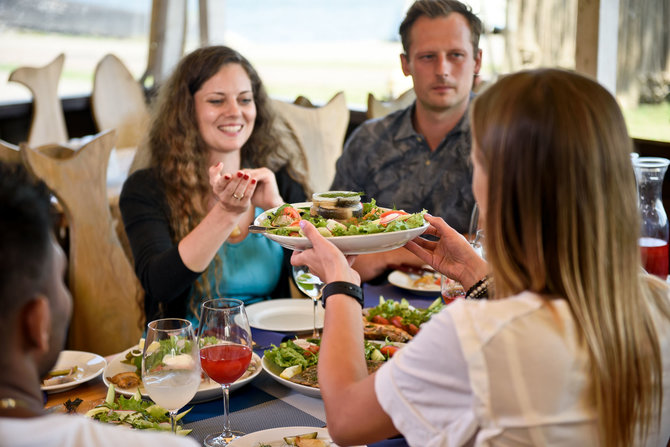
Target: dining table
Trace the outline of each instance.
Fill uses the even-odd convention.
[[[230,418],[232,429],[247,433],[273,428],[298,426],[313,427],[325,427],[327,423],[323,401],[319,398],[306,395],[283,385],[271,377],[266,371],[262,371],[251,382],[230,392]],[[223,430],[223,410],[222,397],[211,401],[193,404],[191,410],[181,421],[185,429],[192,429],[189,435],[201,443],[206,435]],[[385,280],[375,283],[363,283],[365,307],[375,307],[379,302],[379,297],[396,300],[404,298],[412,305],[418,308],[428,307],[440,295],[438,291],[434,293],[418,292],[411,289],[401,288]],[[102,379],[102,375],[73,389],[59,393],[48,394],[45,407],[51,411],[60,411],[66,401],[79,398],[91,407],[97,402],[102,402],[108,391]],[[295,336],[305,337],[310,334],[297,334],[252,328],[252,336],[255,348],[255,353],[262,357],[265,350]],[[408,446],[402,435],[370,444],[369,447],[395,447]],[[106,357],[108,362],[116,355]]]

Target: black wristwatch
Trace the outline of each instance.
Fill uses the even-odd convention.
[[[361,287],[353,283],[342,281],[335,281],[325,285],[322,291],[322,304],[325,309],[326,303],[326,299],[330,296],[336,294],[342,294],[347,295],[355,299],[360,304],[363,309],[364,303],[363,291]]]

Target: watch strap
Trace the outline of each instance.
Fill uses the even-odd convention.
[[[364,303],[363,291],[361,287],[353,283],[342,281],[337,281],[326,284],[322,290],[322,304],[325,309],[327,297],[336,294],[342,294],[347,295],[355,299],[360,304],[363,309]]]

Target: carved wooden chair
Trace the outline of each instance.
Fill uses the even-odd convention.
[[[142,88],[119,58],[111,54],[106,54],[96,66],[91,101],[93,116],[99,131],[115,129],[117,137],[116,148],[137,147],[147,131],[149,115],[144,93]]]
[[[69,256],[68,283],[73,296],[73,316],[69,333],[68,347],[107,355],[118,352],[137,343],[142,331],[143,315],[142,307],[143,292],[132,265],[125,253],[119,240],[108,202],[106,182],[107,163],[115,140],[114,131],[102,133],[77,151],[66,151],[56,145],[32,149],[28,144],[21,144],[21,154],[24,164],[38,177],[44,180],[59,201],[69,225]]]
[[[27,143],[31,148],[47,144],[64,143],[68,141],[68,136],[61,101],[58,95],[58,85],[65,58],[64,54],[61,54],[44,67],[21,67],[14,70],[9,77],[9,81],[17,82],[23,84],[33,93],[33,115]]]
[[[366,115],[368,119],[382,117],[392,112],[409,106],[415,100],[416,96],[413,89],[409,89],[396,98],[390,101],[381,101],[376,99],[372,93],[368,93],[368,107]]]

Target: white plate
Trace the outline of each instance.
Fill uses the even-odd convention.
[[[293,299],[276,299],[255,303],[245,307],[249,323],[253,328],[273,331],[278,332],[311,332],[313,329],[313,310],[314,306],[311,298],[303,299],[299,298]],[[323,324],[325,312],[319,301],[316,307],[316,321],[318,330],[323,328]]]
[[[422,226],[414,229],[385,233],[380,233],[364,235],[344,236],[333,237],[328,239],[345,254],[350,254],[348,255],[382,252],[391,250],[403,246],[410,240],[422,234],[428,227],[428,222]],[[282,236],[268,233],[262,233],[267,237],[277,242],[283,247],[294,250],[305,250],[311,247],[311,242],[305,237]],[[254,225],[260,225],[268,213],[273,212],[278,208],[274,208],[259,215],[254,221]],[[299,202],[291,205],[297,208],[311,207],[311,202]]]
[[[441,287],[439,283],[437,284],[431,283],[431,284],[419,287],[414,286],[415,281],[421,277],[418,275],[405,273],[399,270],[395,270],[388,275],[388,281],[393,285],[417,294],[422,294],[434,296],[440,295]],[[433,274],[427,272],[423,274],[432,276]]]
[[[304,385],[299,384],[283,378],[279,376],[283,369],[275,364],[271,361],[263,356],[262,361],[262,367],[273,379],[283,385],[310,397],[321,398],[320,389]]]
[[[72,389],[79,385],[99,376],[103,371],[107,364],[104,358],[96,354],[80,351],[72,351],[66,350],[61,352],[52,370],[70,368],[76,365],[80,370],[75,374],[76,380],[60,384],[47,386],[41,386],[41,389],[50,393],[56,393]]]
[[[299,384],[283,378],[280,375],[284,368],[278,366],[263,355],[262,362],[262,367],[272,378],[281,384],[310,397],[321,398],[320,388],[317,388]],[[397,346],[401,348],[405,346],[405,343],[388,343]],[[384,341],[368,340],[372,343],[383,345]]]
[[[338,445],[332,442],[329,436],[326,428],[321,428],[305,426],[296,426],[294,427],[283,427],[259,431],[245,435],[234,440],[228,445],[231,447],[257,447],[260,445],[266,445],[274,447],[282,447],[286,446],[283,440],[284,437],[291,437],[303,434],[317,432],[317,439],[321,439],[330,442],[330,447],[338,447]],[[367,447],[365,445],[356,447]]]
[[[188,403],[192,404],[204,402],[220,398],[222,398],[222,392],[221,385],[211,379],[205,379],[201,384],[192,400]],[[122,372],[131,372],[136,370],[134,366],[120,362],[125,359],[127,353],[132,349],[137,349],[137,345],[119,354],[112,359],[104,371],[103,380],[108,387],[111,383],[106,379]],[[253,353],[252,361],[258,366],[254,373],[233,383],[230,388],[231,391],[237,389],[253,380],[261,371],[260,363],[261,359],[256,353]],[[115,387],[117,393],[127,396],[132,396],[136,391],[137,387],[123,389]],[[140,389],[143,397],[150,398],[150,397],[142,385]]]

